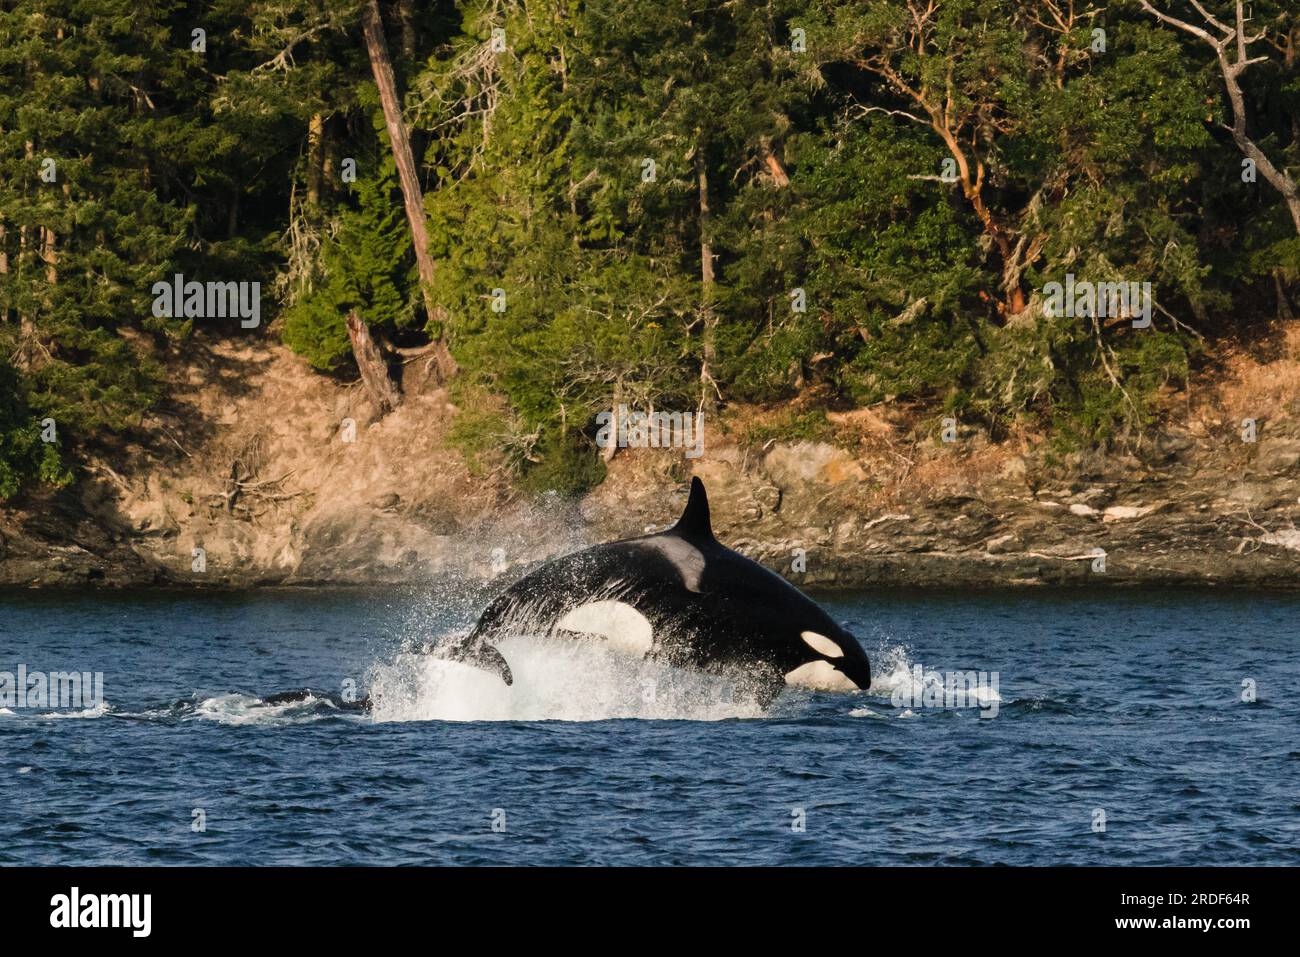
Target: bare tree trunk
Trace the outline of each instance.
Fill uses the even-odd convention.
[[[1273,274],[1277,304],[1277,318],[1283,322],[1292,322],[1296,318],[1290,306],[1286,293],[1284,271],[1281,267],[1273,269]]]
[[[388,374],[387,368],[366,324],[359,317],[355,309],[346,317],[346,325],[354,356],[365,388],[380,416],[387,414],[400,403],[400,395]]]
[[[615,383],[612,400],[611,417],[609,424],[611,442],[601,452],[601,456],[604,462],[608,463],[614,458],[618,451],[618,438],[621,425],[620,420],[620,406],[623,394],[621,381]]]
[[[369,0],[363,11],[363,32],[372,70],[379,92],[385,120],[398,173],[418,268],[421,290],[429,321],[446,322],[446,311],[434,303],[432,289],[435,276],[435,266],[428,250],[428,236],[421,189],[406,127],[403,119],[394,76],[377,0]],[[455,362],[441,337],[434,340],[436,363],[440,377],[445,380],[457,372]]]
[[[307,206],[314,216],[319,208],[324,170],[324,116],[318,112],[312,114],[309,121],[308,135],[307,180]]]
[[[1241,153],[1253,161],[1256,168],[1266,181],[1280,193],[1291,216],[1296,233],[1300,235],[1300,189],[1285,170],[1274,166],[1269,159],[1246,134],[1246,114],[1243,95],[1238,79],[1250,61],[1239,60],[1236,64],[1229,64],[1221,48],[1218,57],[1233,111],[1232,136]]]
[[[414,0],[398,0],[398,16],[401,39],[401,46],[403,57],[408,60],[415,56],[416,42],[414,8]]]
[[[51,285],[56,285],[58,281],[57,263],[56,238],[54,231],[47,227],[42,227],[41,231],[43,238],[41,257],[46,265],[46,274],[47,282]]]
[[[25,367],[30,357],[27,352],[27,346],[30,341],[29,334],[32,328],[30,315],[23,313],[19,308],[18,315],[20,327],[20,347],[18,359],[20,367]],[[23,274],[25,264],[28,260],[29,240],[29,226],[24,223],[19,226],[18,241],[15,269],[18,274]],[[34,144],[28,140],[25,145],[25,156],[29,163],[34,159]]]
[[[714,255],[711,244],[711,215],[709,203],[709,187],[707,163],[702,142],[696,144],[695,161],[699,194],[699,212],[701,276],[702,359],[700,377],[702,385],[701,406],[712,409],[715,399],[716,385],[710,371],[715,359],[715,333],[716,319],[713,308],[713,299],[715,278]]]
[[[12,361],[17,369],[28,371],[35,367],[37,335],[34,324],[29,316],[19,313],[19,330],[18,345]]]
[[[0,220],[0,275],[7,275],[9,271],[9,259],[7,241],[7,230],[1,218]],[[8,322],[7,307],[0,307],[0,322]],[[0,124],[0,134],[5,133],[5,128]]]
[[[784,188],[788,186],[790,182],[788,175],[780,161],[770,149],[765,149],[763,155],[763,159],[769,170],[776,185],[780,188]]]
[[[7,228],[0,221],[0,324],[7,324],[10,320],[10,306],[7,279],[10,270],[7,243]]]
[[[903,116],[934,131],[943,141],[956,166],[957,182],[997,253],[1002,265],[1002,299],[998,307],[1007,321],[1023,313],[1027,304],[1026,295],[1020,284],[1021,273],[1033,262],[1032,258],[1021,258],[1026,246],[1017,248],[1014,225],[995,215],[986,201],[983,191],[987,169],[973,141],[964,146],[961,134],[964,120],[954,118],[950,100],[942,102],[923,85],[914,88],[885,57],[871,57],[857,62],[858,66],[880,76],[896,91],[921,108],[926,115],[922,117],[903,111],[889,111],[877,106],[870,109]],[[927,42],[926,31],[933,28],[930,19],[936,8],[932,3],[926,13],[917,17],[913,38],[907,42],[919,55]],[[1047,237],[1040,236],[1033,242],[1040,247]]]
[[[327,118],[324,123],[324,138],[321,170],[322,170],[323,189],[334,193],[336,184],[336,172],[339,166],[338,157],[339,144],[337,134],[337,125],[331,118]]]

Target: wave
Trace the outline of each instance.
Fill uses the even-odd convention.
[[[21,716],[26,716],[47,720],[85,719],[100,718],[110,713],[110,708],[107,702],[101,702],[92,707],[75,711],[68,710],[60,711],[32,711],[28,716],[5,707],[0,707],[0,717],[7,718],[17,718]]]
[[[77,711],[56,711],[40,713],[36,716],[46,719],[56,720],[79,719],[90,719],[99,718],[109,713],[109,706],[107,702],[101,701],[94,706]]]

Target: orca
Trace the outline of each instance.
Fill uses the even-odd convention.
[[[663,532],[595,546],[549,562],[515,583],[488,605],[471,632],[434,652],[497,674],[508,685],[514,681],[509,665],[494,645],[511,634],[593,639],[627,655],[720,674],[744,675],[742,685],[766,707],[786,683],[826,690],[867,690],[871,680],[870,661],[857,640],[818,605],[782,577],[719,543],[712,532],[706,489],[695,476],[683,514],[674,526]]]
[[[262,699],[261,704],[269,706],[276,706],[285,704],[298,703],[313,699],[325,702],[326,706],[343,711],[360,712],[369,713],[373,707],[369,696],[358,699],[350,699],[335,693],[306,688],[272,694]]]

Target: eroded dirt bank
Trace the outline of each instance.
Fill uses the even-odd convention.
[[[1164,423],[1136,448],[1122,454],[1054,457],[1039,437],[1019,436],[994,444],[978,430],[960,426],[955,442],[941,442],[936,421],[886,407],[830,415],[830,426],[816,441],[754,441],[762,411],[736,412],[706,432],[705,455],[690,463],[678,451],[626,450],[614,458],[607,481],[580,501],[518,497],[501,474],[474,473],[446,438],[457,411],[445,390],[432,387],[421,359],[404,366],[402,407],[376,422],[360,388],[327,380],[279,345],[197,342],[175,366],[173,397],[126,448],[91,456],[74,487],[9,503],[0,510],[0,586],[246,586],[423,582],[445,575],[486,577],[596,541],[633,534],[674,521],[691,471],[708,483],[718,537],[800,583],[825,586],[878,584],[971,585],[1194,583],[1300,586],[1300,329],[1290,328],[1264,356],[1234,355],[1215,377],[1171,399]],[[1242,421],[1255,420],[1255,442],[1244,441]]]

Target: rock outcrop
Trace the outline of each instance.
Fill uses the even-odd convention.
[[[1197,406],[1188,406],[1122,455],[1054,455],[1037,439],[1020,435],[996,443],[967,425],[948,443],[926,424],[879,408],[830,415],[831,440],[747,443],[734,422],[706,434],[705,455],[690,461],[674,450],[620,450],[603,484],[578,502],[516,497],[502,475],[475,474],[446,438],[458,410],[417,361],[405,366],[402,404],[379,419],[359,389],[321,377],[280,346],[242,347],[214,343],[197,347],[176,372],[173,400],[112,457],[91,455],[75,486],[0,507],[0,586],[153,586],[364,585],[429,581],[446,576],[492,577],[592,542],[641,533],[674,520],[691,470],[708,484],[718,537],[800,584],[810,586],[1196,583],[1296,587],[1300,581],[1300,374],[1279,375],[1275,359],[1266,387],[1241,388],[1249,367]],[[1254,419],[1250,442],[1240,422]]]

